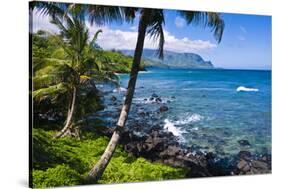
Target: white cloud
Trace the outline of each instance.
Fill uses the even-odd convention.
[[[181,28],[185,25],[185,20],[182,18],[177,16],[175,19],[175,23],[176,27]]]
[[[103,32],[99,36],[97,42],[102,48],[107,49],[134,49],[136,44],[137,36],[137,31],[131,31],[113,30],[107,27],[102,27]],[[165,40],[164,48],[167,50],[179,52],[198,52],[211,49],[216,47],[216,44],[211,43],[210,41],[196,40],[192,40],[186,37],[181,39],[174,36],[168,32],[169,31],[164,30]],[[148,37],[145,38],[144,48],[154,49],[157,48],[157,41],[153,41]],[[90,34],[93,35],[99,29],[94,26],[90,28]]]
[[[177,38],[171,34],[167,31],[164,31],[165,37],[165,49],[178,52],[198,52],[211,49],[217,47],[217,45],[212,43],[209,41],[197,40],[193,40],[186,37],[179,39],[181,38]]]
[[[87,21],[87,27],[89,28],[90,38],[94,37],[94,33],[99,29],[101,29],[104,31],[98,36],[97,42],[101,47],[108,50],[113,49],[131,49],[131,50],[135,49],[137,37],[137,32],[133,26],[129,30],[125,31],[117,29],[112,29],[106,26],[98,27],[94,25],[92,27]],[[212,43],[209,41],[197,40],[193,40],[186,37],[182,38],[178,38],[169,32],[164,29],[165,40],[164,49],[167,50],[179,52],[200,52],[215,48],[217,45]],[[40,16],[36,14],[33,21],[33,31],[35,32],[41,29],[48,30],[58,34],[58,30],[53,24],[49,23],[49,16]],[[144,48],[154,49],[157,48],[157,42],[152,40],[148,37],[145,38]]]

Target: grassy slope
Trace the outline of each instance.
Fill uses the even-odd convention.
[[[90,169],[97,161],[102,154],[108,142],[108,138],[92,133],[83,133],[82,139],[80,140],[68,137],[54,140],[52,137],[55,131],[46,131],[42,129],[33,129],[33,168],[33,181],[34,187],[42,187],[65,186],[86,184],[85,179],[84,179]],[[132,182],[173,179],[184,178],[186,174],[185,170],[177,168],[173,168],[168,166],[156,163],[151,163],[143,158],[137,158],[130,156],[121,149],[121,147],[118,147],[111,161],[101,179],[98,183],[111,183]]]

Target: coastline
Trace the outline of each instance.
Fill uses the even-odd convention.
[[[170,101],[173,101],[175,97],[167,98],[161,97],[152,92],[151,97],[140,98],[135,98],[134,102],[138,101],[140,103],[134,103],[131,113],[135,119],[129,119],[126,125],[126,129],[122,138],[121,136],[121,143],[126,152],[137,157],[143,157],[153,162],[158,162],[175,167],[183,167],[181,168],[193,167],[191,170],[191,177],[219,176],[232,175],[260,174],[271,173],[271,153],[258,153],[249,151],[247,146],[251,145],[249,141],[241,139],[236,141],[242,147],[237,153],[230,155],[222,156],[213,151],[208,150],[207,148],[202,151],[203,146],[190,145],[188,146],[181,143],[177,134],[165,127],[165,120],[157,117],[160,115],[169,113],[170,105]],[[107,119],[117,120],[120,108],[118,109],[122,104],[122,100],[118,96],[121,92],[121,98],[124,94],[125,89],[121,87],[122,91],[117,93],[108,92],[105,101],[109,107],[106,111],[101,114],[94,114],[93,116],[103,117],[107,117]],[[104,135],[110,137],[113,131],[114,125],[114,121],[110,124],[106,123],[107,127],[101,131],[97,131]],[[258,92],[258,89],[245,88],[245,92],[249,91]],[[241,86],[233,89],[236,92],[244,91]],[[144,87],[138,85],[137,90],[143,90]],[[149,108],[144,108],[148,102],[151,105]],[[228,70],[230,71],[240,71],[242,70]],[[108,110],[113,106],[115,109]],[[222,71],[229,71],[227,70],[222,68]],[[217,70],[215,69],[211,69],[210,71]],[[152,105],[154,108],[150,110]],[[153,71],[148,69],[148,72]]]
[[[263,174],[271,173],[271,153],[262,153],[264,154],[252,153],[247,150],[241,150],[236,154],[228,156],[222,157],[220,155],[206,149],[202,152],[202,146],[192,145],[185,145],[181,143],[178,135],[163,126],[163,120],[156,119],[154,115],[160,115],[169,111],[169,100],[162,99],[156,94],[152,94],[149,100],[153,98],[153,102],[157,108],[158,107],[157,111],[147,111],[142,108],[146,105],[146,101],[142,104],[134,104],[134,108],[131,113],[138,118],[128,120],[120,143],[125,152],[136,157],[143,157],[152,162],[160,163],[174,167],[181,168],[190,169],[189,177],[227,176],[234,175]],[[122,99],[114,97],[116,96],[116,90],[115,93],[107,93],[107,99],[105,101],[108,106],[117,107],[122,106]],[[108,121],[103,127],[92,128],[98,133],[110,137],[114,130],[114,123],[107,127]],[[118,109],[106,110],[103,115],[99,114],[93,115],[92,118],[105,116],[108,119],[117,120],[120,108]],[[242,146],[246,147],[250,145],[247,140],[241,140],[237,142]],[[125,89],[121,88],[123,93]]]
[[[146,137],[136,135],[133,131],[125,130],[123,134],[120,143],[125,152],[135,157],[143,157],[153,163],[159,163],[171,166],[177,168],[183,168],[189,170],[188,178],[219,176],[233,176],[238,175],[261,174],[267,174],[271,173],[271,154],[252,154],[247,151],[240,151],[236,156],[225,158],[220,158],[215,154],[211,152],[202,152],[192,146],[187,147],[183,147],[172,133],[164,131],[159,127],[154,127],[148,132]],[[95,128],[95,132],[110,138],[114,130],[113,128],[99,127]]]

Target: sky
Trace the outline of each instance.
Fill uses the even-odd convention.
[[[239,14],[221,13],[221,15],[225,23],[225,27],[222,39],[222,41],[218,44],[209,28],[204,28],[201,26],[187,25],[184,19],[179,16],[176,11],[170,10],[165,10],[165,23],[164,28],[165,42],[164,49],[167,50],[181,53],[186,52],[197,53],[206,61],[211,61],[215,67],[219,68],[238,69],[271,69],[272,58],[271,55],[271,17],[269,16]],[[112,23],[109,25],[100,26],[90,25],[87,21],[86,24],[89,29],[91,37],[99,28],[103,31],[99,36],[97,42],[101,47],[107,50],[114,49],[129,49],[133,50],[135,48],[137,36],[138,16],[133,23]],[[49,17],[38,14],[36,9],[33,14],[33,33],[41,29],[50,31],[54,33],[58,33],[58,29],[49,22]],[[157,48],[157,42],[154,41],[146,37],[144,48],[148,48],[153,49]]]

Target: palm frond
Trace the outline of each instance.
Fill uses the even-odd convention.
[[[163,59],[164,53],[163,54],[165,40],[164,36],[163,25],[165,24],[165,20],[163,10],[159,9],[156,9],[152,10],[153,13],[151,17],[151,21],[148,24],[149,27],[147,32],[151,38],[155,41],[159,41],[158,42],[157,54],[160,59]]]
[[[61,37],[57,39],[59,43],[63,48],[68,56],[72,61],[73,66],[79,67],[78,66],[79,63],[83,62],[83,51],[84,51],[86,46],[87,46],[89,35],[88,29],[86,27],[83,13],[79,12],[80,11],[76,12],[76,8],[80,10],[79,6],[76,6],[74,10],[71,10],[71,15],[70,13],[63,16],[63,17],[59,15],[59,16],[56,15],[52,16],[52,18],[51,22],[57,26],[60,30],[60,35]]]
[[[70,61],[58,59],[52,58],[46,58],[42,59],[42,58],[33,57],[32,60],[33,72],[35,73],[39,70],[44,68],[48,66],[53,66],[67,64],[68,66],[69,62]]]
[[[120,7],[120,9],[124,16],[124,20],[127,22],[132,23],[136,16],[136,14],[139,10],[141,8],[129,7]]]
[[[103,32],[102,31],[100,28],[94,35],[94,36],[89,45],[90,47],[91,49],[95,43],[97,39],[99,34]]]
[[[78,83],[83,84],[87,82],[90,81],[91,77],[90,77],[86,75],[80,75],[80,82]]]
[[[79,82],[79,78],[78,74],[73,68],[66,64],[62,64],[60,65],[50,65],[43,68],[35,72],[35,76],[33,78],[33,86],[35,90],[41,88],[48,87],[48,86],[63,82],[63,83],[67,83],[71,85],[72,85]]]
[[[32,96],[34,100],[34,101],[39,102],[44,101],[42,100],[50,99],[51,101],[55,101],[58,97],[59,95],[66,94],[69,90],[68,85],[64,83],[59,83],[59,84],[51,86],[45,88],[41,88],[32,92]]]
[[[42,15],[59,15],[63,16],[65,12],[70,4],[65,3],[49,2],[42,2],[36,1],[32,3],[32,6],[30,6],[32,10],[36,10],[36,12],[40,13]]]
[[[93,5],[89,5],[88,10],[89,16],[89,20],[91,24],[102,25],[109,23],[116,22],[121,24],[123,22],[124,18],[124,14],[123,9],[117,6],[111,6]],[[127,16],[129,16],[130,15],[128,9],[127,12]]]
[[[80,63],[79,72],[81,74],[85,74],[94,70],[95,71],[100,71],[100,67],[96,61],[95,59],[90,57],[91,58],[86,59],[81,65]]]
[[[216,40],[219,42],[221,41],[225,25],[224,22],[219,13],[206,12],[192,11],[178,11],[179,14],[186,20],[187,24],[202,25],[202,26],[210,28]]]

